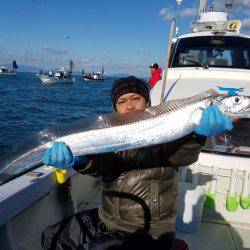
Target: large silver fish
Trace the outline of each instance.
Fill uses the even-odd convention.
[[[52,130],[40,132],[37,137],[28,140],[0,160],[0,185],[42,164],[44,152],[50,147],[54,141],[63,141],[69,146],[75,156],[125,150],[173,141],[190,133],[199,125],[202,114],[202,110],[211,105],[217,105],[223,114],[229,117],[246,118],[250,118],[250,98],[245,96],[234,96],[222,95],[213,90],[209,90],[198,95],[188,98],[170,101],[161,106],[149,107],[144,111],[136,111],[125,114],[121,114],[113,113],[92,118],[86,118]]]

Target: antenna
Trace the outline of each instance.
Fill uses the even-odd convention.
[[[210,5],[210,12],[213,12],[214,10],[214,0]]]
[[[176,23],[176,35],[178,38],[179,30],[179,25],[180,11],[180,6],[182,2],[182,0],[176,0],[176,2],[178,6],[178,11]]]
[[[198,13],[197,20],[197,22],[200,18],[200,15],[205,12],[206,12],[207,0],[200,0]]]
[[[235,2],[235,0],[228,0],[225,5],[229,18],[229,20],[232,12],[232,8]]]

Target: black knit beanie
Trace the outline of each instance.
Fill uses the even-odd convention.
[[[130,77],[121,78],[115,81],[113,84],[111,91],[111,98],[112,104],[115,110],[116,110],[116,103],[119,98],[120,97],[125,94],[132,93],[136,93],[142,96],[147,100],[145,101],[149,102],[150,98],[150,95],[148,85],[142,80],[133,76],[128,76]]]

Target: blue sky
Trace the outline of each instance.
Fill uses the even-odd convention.
[[[162,66],[165,60],[168,40],[170,23],[169,19],[175,15],[177,7],[174,0],[94,0],[90,1],[82,0],[1,0],[1,11],[0,64],[9,63],[15,58],[19,64],[29,65],[41,68],[53,68],[67,65],[70,57],[75,61],[76,70],[82,70],[83,66],[86,71],[98,70],[104,64],[106,74],[121,73],[126,73],[145,77],[149,72],[147,66],[157,61]],[[184,0],[181,7],[182,13],[180,33],[188,32],[190,21],[196,20],[198,0]],[[236,0],[232,18],[239,18],[243,20],[243,30],[250,33],[250,16],[249,12],[250,0]],[[223,0],[217,0],[217,10],[223,8]]]

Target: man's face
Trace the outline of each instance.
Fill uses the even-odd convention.
[[[117,102],[116,103],[116,108],[117,112],[122,114],[127,113],[131,111],[140,110],[145,110],[148,105],[145,98],[138,94],[134,93],[127,93],[129,94],[125,94],[118,98]]]
[[[151,73],[155,72],[156,69],[152,67],[149,69],[151,69]]]

